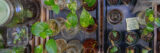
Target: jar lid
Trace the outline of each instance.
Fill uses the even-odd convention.
[[[11,16],[12,10],[11,5],[9,4],[12,4],[6,1],[8,0],[0,0],[0,26],[1,26],[6,23],[9,19],[9,18],[13,16]]]

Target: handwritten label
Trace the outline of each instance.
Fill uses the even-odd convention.
[[[139,29],[139,25],[137,20],[135,16],[134,18],[127,18],[126,20],[127,26],[127,30],[134,30]]]

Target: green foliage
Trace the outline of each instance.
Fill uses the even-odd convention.
[[[160,27],[160,18],[155,18],[155,21],[154,22],[156,26]]]
[[[150,52],[146,49],[142,49],[142,53],[147,53]]]
[[[69,13],[67,16],[67,22],[66,20],[65,24],[68,29],[76,27],[78,23],[78,19],[76,14],[74,13]]]
[[[129,53],[132,53],[132,50],[129,50]]]
[[[114,53],[118,51],[118,47],[114,46],[113,47],[112,49],[111,47],[110,53]]]
[[[44,4],[49,5],[47,6],[51,6],[52,10],[57,14],[59,14],[60,8],[57,4],[55,4],[54,0],[44,0]]]
[[[24,52],[24,48],[22,47],[13,47],[13,52],[11,53],[23,53]]]
[[[36,36],[43,37],[41,38],[46,38],[46,36],[50,36],[54,33],[53,32],[50,28],[49,25],[44,22],[36,22],[36,23],[32,25],[31,30],[32,34]]]
[[[83,8],[80,18],[80,25],[85,28],[89,26],[90,25],[96,24],[95,23],[93,18],[90,14],[90,13]]]
[[[153,14],[150,14],[148,19],[149,19],[150,22],[153,22],[154,20]]]
[[[43,53],[43,45],[41,45],[37,46],[34,50],[34,53]]]
[[[72,3],[67,4],[67,7],[72,11],[70,12],[75,13],[77,8],[77,3],[74,1],[70,2]]]
[[[153,24],[149,23],[147,23],[146,29],[150,32],[151,32],[155,29],[154,28]]]
[[[116,36],[118,35],[116,31],[112,31],[114,37],[118,37]]]
[[[154,12],[152,9],[146,9],[145,15],[148,16],[150,16],[151,13],[153,16]]]
[[[84,0],[85,3],[87,3],[88,7],[92,7],[96,2],[96,0]]]
[[[134,41],[133,37],[130,35],[128,35],[128,38],[131,42]]]
[[[56,43],[54,39],[49,39],[51,40],[48,40],[45,46],[48,53],[57,53],[57,47]]]

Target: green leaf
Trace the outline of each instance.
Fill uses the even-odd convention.
[[[153,14],[150,14],[149,17],[149,21],[153,22],[154,20]]]
[[[128,38],[131,42],[134,41],[133,37],[130,36],[132,35],[128,35]]]
[[[90,14],[90,13],[83,8],[80,18],[80,25],[83,27],[88,27],[90,25],[96,24],[95,23],[93,18]]]
[[[152,32],[154,30],[154,26],[150,23],[147,23],[146,29],[150,32]]]
[[[129,53],[132,53],[132,50],[129,50]]]
[[[154,22],[159,28],[160,26],[160,18],[155,18],[155,22]]]
[[[146,28],[144,29],[143,30],[142,34],[145,35],[147,35],[149,32]]]
[[[36,23],[32,25],[31,30],[32,34],[36,36],[43,37],[41,38],[46,38],[46,36],[51,36],[53,33],[50,28],[49,25],[44,22],[36,22]]]
[[[77,26],[78,22],[78,20],[77,15],[71,12],[71,14],[70,12],[67,16],[67,20],[65,24],[68,29],[71,28],[73,28]]]
[[[34,53],[43,53],[43,47],[44,46],[40,45],[38,46],[34,49]]]
[[[53,5],[51,6],[53,11],[57,14],[59,14],[60,10],[60,7],[57,5]]]
[[[77,8],[77,3],[74,1],[70,2],[72,3],[67,4],[67,7],[72,11],[70,12],[75,13]]]
[[[44,0],[44,4],[49,5],[47,6],[55,5],[55,4],[54,0]]]
[[[84,0],[84,2],[88,4],[88,7],[92,7],[96,2],[96,0]]]
[[[146,13],[145,11],[146,16],[150,16],[151,13],[153,16],[154,12],[152,9],[146,9]]]
[[[150,52],[146,49],[142,49],[142,53],[147,53]]]
[[[45,46],[48,53],[57,53],[57,47],[56,43],[54,39],[49,39],[51,40],[48,40]]]
[[[116,35],[118,35],[116,31],[113,31],[113,36],[116,37],[118,36]]]
[[[118,50],[119,49],[115,46],[112,47],[114,48],[111,48],[110,52],[113,53],[117,52]]]

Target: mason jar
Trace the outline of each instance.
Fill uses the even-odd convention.
[[[32,1],[24,0],[0,0],[0,19],[1,23],[0,21],[0,26],[4,26],[11,27],[16,26],[18,24],[22,24],[26,23],[31,20],[37,20],[34,18],[38,18],[40,14],[39,11],[40,13],[40,9],[38,3]]]

